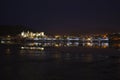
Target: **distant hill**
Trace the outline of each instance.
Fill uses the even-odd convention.
[[[32,31],[32,29],[27,26],[19,25],[0,25],[0,36],[9,35],[16,35],[23,31],[29,31],[27,30]]]

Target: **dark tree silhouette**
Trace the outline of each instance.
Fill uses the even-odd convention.
[[[19,25],[0,25],[0,36],[11,35],[16,35],[22,32],[23,31],[29,31],[27,30],[32,31],[32,30],[29,26]]]

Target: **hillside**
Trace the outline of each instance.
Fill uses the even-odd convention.
[[[17,25],[0,25],[0,36],[9,35],[16,35],[23,31],[29,31],[27,30],[32,31],[32,29],[27,26]]]

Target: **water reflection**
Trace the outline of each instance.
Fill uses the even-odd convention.
[[[109,47],[109,43],[81,43],[75,42],[73,43],[69,42],[67,43],[28,43],[21,46],[20,49],[19,54],[23,56],[25,56],[34,57],[40,60],[53,59],[55,61],[73,61],[86,62],[91,63],[91,62],[104,60],[108,58],[109,58],[110,55],[114,55],[112,54],[110,54],[110,53],[114,53],[113,52],[109,50],[109,51],[108,52],[106,51],[102,52],[104,51],[100,49],[105,49],[103,48],[107,49],[107,48],[109,49],[110,45]],[[109,52],[109,57],[108,55],[107,52],[108,54]],[[104,53],[106,54],[103,54]]]
[[[2,68],[5,73],[6,78],[11,78],[14,80],[25,80],[23,79],[30,80],[62,80],[71,80],[75,79],[84,80],[119,80],[120,78],[119,76],[120,72],[120,56],[118,48],[119,50],[120,48],[119,43],[94,43],[86,43],[72,42],[64,43],[66,42],[63,42],[59,43],[28,43],[17,45],[0,45],[0,51],[2,55],[3,53],[1,62],[2,61],[1,65],[3,65],[3,68]]]
[[[58,49],[63,48],[63,49],[58,51],[63,51],[62,50],[64,51],[64,49],[69,48],[72,49],[70,51],[74,49],[75,48],[81,49],[82,48],[88,48],[93,49],[91,48],[96,49],[94,48],[98,49],[105,48],[106,49],[110,48],[114,48],[118,50],[119,52],[120,50],[120,43],[93,43],[89,42],[85,43],[73,42],[62,42],[56,43],[58,42],[52,42],[46,43],[32,42],[34,43],[29,43],[21,44],[17,47],[18,49],[16,50],[19,50],[20,54],[29,53],[30,54],[39,53],[43,53],[43,54],[47,52],[50,52],[52,49],[54,52],[54,49]],[[5,49],[5,53],[7,54],[11,54],[13,51],[13,49],[11,53],[11,49],[12,49],[14,48],[10,48],[10,44],[9,46],[5,46],[7,47],[3,49]],[[11,47],[13,47],[12,45]],[[63,52],[59,52],[61,53]]]
[[[87,47],[100,48],[108,48],[109,47],[109,43],[97,43],[99,42],[94,43],[88,42],[84,43],[74,42],[62,42],[58,43],[54,42],[48,43],[38,43],[34,42],[32,43],[27,43],[23,45],[26,46],[36,46],[49,47],[74,47],[72,46],[81,47]]]
[[[9,48],[7,48],[5,53],[7,54],[5,55],[11,55],[11,49]]]
[[[109,47],[120,49],[120,43],[110,43],[111,46]]]
[[[44,50],[44,47],[38,47],[40,46],[35,47],[29,46],[23,46],[25,47],[21,47],[21,49],[25,49],[28,50],[26,49],[37,50],[42,50],[40,51]]]

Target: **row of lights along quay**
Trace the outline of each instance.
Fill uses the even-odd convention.
[[[84,35],[78,36],[65,36],[67,35],[61,36],[62,35],[48,36],[43,33],[45,32],[41,32],[37,33],[39,32],[35,33],[31,32],[27,31],[29,32],[22,32],[20,36],[20,37],[25,39],[26,40],[42,41],[74,41],[87,42],[95,42],[108,41],[109,39],[107,35],[108,34],[96,35],[88,35],[82,36]]]
[[[59,35],[49,36],[47,35],[43,32],[34,32],[36,33],[28,31],[26,32],[22,31],[24,32],[22,32],[19,34],[15,36],[8,35],[6,36],[2,36],[0,37],[1,43],[4,43],[4,41],[8,41],[9,43],[9,41],[18,42],[20,43],[24,41],[26,42],[27,41],[39,41],[43,42],[50,41],[50,42],[54,41],[52,42],[56,41],[60,42],[58,41],[70,41],[73,42],[71,41],[75,42],[73,41],[84,42],[107,42],[116,41],[120,41],[120,33],[116,33],[106,34],[97,34],[83,35],[82,34],[78,36],[76,36],[78,35],[74,36],[66,35],[68,36],[64,35]]]

